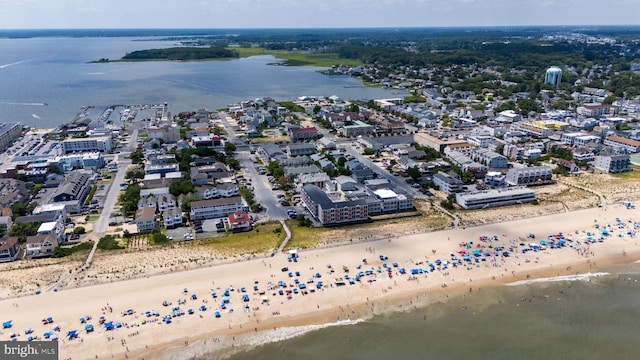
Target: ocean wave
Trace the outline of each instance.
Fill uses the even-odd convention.
[[[506,284],[506,286],[517,286],[535,283],[555,282],[572,281],[588,281],[590,278],[606,276],[611,274],[604,272],[599,272],[597,273],[590,273],[571,275],[560,276],[547,278],[542,278],[527,280],[518,281]]]
[[[275,330],[271,330],[260,333],[254,336],[251,336],[244,340],[242,345],[253,346],[257,346],[275,342],[279,342],[301,336],[310,332],[330,327],[339,326],[353,325],[366,321],[362,319],[357,319],[355,320],[342,320],[330,323],[304,326],[279,328]]]

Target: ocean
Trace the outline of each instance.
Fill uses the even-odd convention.
[[[423,306],[416,306],[410,310],[379,315],[361,322],[330,326],[285,340],[245,349],[233,355],[213,354],[205,359],[257,360],[294,359],[448,359],[636,359],[640,358],[640,348],[637,342],[640,329],[640,263],[607,270],[610,275],[583,280],[567,281],[532,282],[527,284],[489,288]]]
[[[267,96],[279,101],[290,101],[300,96],[337,96],[352,100],[405,96],[396,90],[362,87],[357,79],[346,76],[327,76],[318,72],[319,68],[305,66],[301,67],[271,66],[278,60],[271,56],[261,56],[225,61],[186,62],[90,63],[101,58],[117,59],[134,50],[176,46],[176,42],[142,36],[114,37],[83,37],[81,32],[66,32],[74,36],[10,38],[0,38],[0,122],[17,122],[39,128],[50,128],[71,121],[83,105],[94,105],[98,115],[107,105],[152,104],[168,103],[171,112],[192,111],[202,108],[213,110],[244,100]]]

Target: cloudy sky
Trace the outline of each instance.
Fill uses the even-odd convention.
[[[312,27],[319,28],[342,27],[407,27],[464,26],[545,25],[640,25],[640,0],[0,0],[0,29],[28,28],[220,28],[291,28]]]

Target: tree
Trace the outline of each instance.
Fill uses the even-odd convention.
[[[142,163],[144,160],[144,152],[140,149],[138,149],[130,153],[130,159],[131,159],[133,164],[135,164]]]
[[[182,194],[186,194],[191,193],[195,190],[195,186],[188,178],[182,178],[178,180],[173,182],[172,182],[169,188],[169,193],[176,197]]]
[[[58,165],[53,164],[49,164],[48,169],[50,173],[61,174],[63,173],[61,169]]]
[[[313,113],[317,115],[322,109],[320,105],[315,105],[313,108]]]
[[[617,100],[617,96],[613,95],[608,95],[610,96],[605,97],[601,104],[605,104],[610,105],[616,100]]]
[[[366,155],[371,155],[375,154],[375,150],[372,148],[368,148],[368,147],[363,149],[363,154]]]
[[[233,156],[236,150],[236,145],[232,143],[228,142],[226,142],[224,148],[225,154],[228,156]]]
[[[473,173],[468,171],[464,171],[461,176],[461,181],[466,184],[471,183],[474,179],[475,178]]]
[[[83,234],[87,231],[86,230],[84,227],[80,226],[76,227],[75,227],[73,231],[73,234]]]
[[[407,175],[413,179],[414,181],[420,177],[421,175],[421,173],[418,167],[416,166],[415,166],[407,169]]]

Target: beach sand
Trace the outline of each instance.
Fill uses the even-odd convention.
[[[191,262],[194,269],[154,275],[159,269],[153,265],[167,260],[165,255],[143,252],[126,254],[120,257],[121,264],[111,259],[113,267],[125,268],[128,263],[132,270],[115,279],[106,279],[100,274],[107,273],[104,263],[87,271],[80,287],[9,299],[0,301],[1,321],[13,320],[13,332],[21,334],[18,338],[25,341],[24,329],[31,327],[40,338],[52,325],[42,325],[40,320],[51,315],[60,329],[60,358],[87,359],[103,358],[168,359],[191,358],[211,352],[222,355],[233,347],[275,340],[303,331],[308,326],[367,318],[371,315],[397,309],[403,304],[443,301],[454,294],[526,279],[590,272],[613,264],[634,262],[640,259],[640,248],[635,237],[626,235],[627,228],[613,232],[626,234],[621,238],[611,234],[603,243],[585,245],[583,230],[594,231],[594,219],[603,226],[619,217],[629,226],[628,219],[640,220],[640,212],[617,205],[468,228],[392,237],[382,240],[301,252],[297,263],[287,261],[286,255],[208,265],[223,261],[210,254],[190,254],[200,260]],[[509,246],[511,241],[528,243],[535,240],[525,238],[531,232],[541,239],[560,231],[573,237],[575,246],[496,258],[495,262],[464,263],[456,268],[440,269],[425,275],[400,275],[394,267],[391,277],[377,270],[382,264],[379,255],[387,256],[389,265],[394,262],[404,268],[427,267],[427,261],[449,260],[450,254],[461,249],[460,243],[474,241],[473,250],[479,244],[486,247],[490,243],[477,241],[480,235],[498,236],[499,240],[492,243]],[[299,281],[304,282],[316,273],[322,274],[323,288],[307,295],[295,294],[290,299],[277,294],[277,290],[266,291],[267,305],[253,288],[255,281],[261,290],[265,290],[269,282],[275,284],[281,280],[292,286],[295,280],[280,270],[286,266],[291,271],[300,271]],[[146,318],[144,311],[156,310],[164,317],[181,298],[187,301],[180,309],[194,308],[196,314],[174,317],[171,324],[162,323],[161,317]],[[333,279],[344,275],[343,266],[348,266],[351,277],[360,270],[373,269],[375,275],[366,277],[354,285],[335,286]],[[220,319],[214,316],[213,308],[219,306],[223,290],[234,287],[229,296],[234,311],[222,310]],[[107,321],[122,322],[123,327],[110,332],[98,324],[98,316],[105,316]],[[78,318],[90,315],[96,330],[86,335]],[[247,288],[249,312],[243,312],[240,287]],[[63,339],[69,330],[79,330],[80,339]],[[0,340],[9,340],[8,330],[4,330]],[[148,273],[139,273],[145,266],[148,257]],[[122,315],[128,308],[136,312],[132,315]],[[208,307],[207,312],[197,310],[202,304]],[[173,303],[168,307],[161,306],[164,300]],[[217,292],[218,299],[211,298],[212,290]],[[328,263],[336,270],[331,275]],[[190,299],[191,294],[197,294],[197,300]]]

